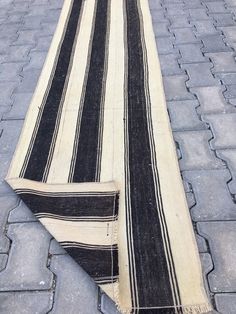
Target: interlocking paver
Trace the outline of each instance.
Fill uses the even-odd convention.
[[[20,133],[23,123],[22,121],[18,120],[13,120],[11,121],[2,121],[0,124],[0,125],[3,129],[2,135],[0,138],[0,154],[8,154],[9,158],[10,158],[12,153],[14,152]]]
[[[28,108],[29,106],[30,101],[32,97],[32,93],[15,93],[13,97],[13,104],[9,111],[3,115],[3,119],[6,120],[17,120],[24,119],[25,116]]]
[[[188,130],[193,130],[206,129],[206,124],[203,123],[198,117],[196,109],[199,105],[198,101],[194,100],[187,100],[185,101],[176,101],[168,102],[168,111],[169,111],[172,128],[173,131]]]
[[[227,111],[233,110],[233,107],[227,104],[223,95],[224,88],[220,86],[210,86],[208,87],[199,87],[191,88],[190,91],[196,95],[199,101],[201,106],[198,108],[201,113],[216,113],[223,112],[223,113]]]
[[[218,27],[218,29],[220,29],[226,37],[227,40],[229,44],[232,42],[236,42],[236,26],[231,26],[233,27],[229,26],[231,27]]]
[[[57,282],[55,294],[55,300],[53,308],[50,313],[61,314],[67,313],[74,314],[81,313],[85,314],[89,314],[93,313],[99,314],[99,310],[96,310],[97,306],[98,298],[98,289],[90,277],[67,255],[58,255],[52,257],[51,262],[50,269],[56,274],[57,278]]]
[[[7,82],[7,81],[16,82],[18,83],[21,79],[20,74],[22,71],[23,67],[25,64],[26,63],[22,63],[8,62],[10,63],[5,63],[0,65],[0,81]]]
[[[232,98],[236,98],[236,84],[232,84],[234,85],[226,85],[226,89],[228,89],[224,92],[224,96],[228,99]]]
[[[178,15],[178,16],[185,15],[184,7],[182,3],[178,4],[172,4],[166,7],[167,13],[169,16],[173,16]]]
[[[215,52],[232,51],[232,49],[228,46],[227,46],[223,40],[225,38],[221,35],[210,35],[212,36],[207,36],[201,37],[201,41],[203,42],[202,52],[205,53],[210,52],[208,53]]]
[[[195,99],[195,97],[190,93],[188,91],[185,84],[188,78],[186,75],[177,75],[173,76],[167,76],[163,78],[163,80],[165,92],[166,99],[169,101],[174,100],[182,100]]]
[[[8,218],[8,222],[11,223],[28,222],[37,221],[37,219],[33,214],[31,210],[21,201],[20,201],[18,206],[15,207],[9,214]]]
[[[168,54],[164,55],[160,55],[159,58],[161,66],[162,75],[164,76],[173,75],[183,74],[184,72],[180,67],[177,60],[178,56],[179,55],[173,54]]]
[[[232,14],[231,13],[227,13],[225,14],[211,14],[210,16],[213,18],[215,22],[213,22],[215,26],[232,26],[236,25],[236,21],[234,19]]]
[[[33,314],[31,313],[39,314],[43,314],[48,313],[52,307],[53,301],[53,297],[52,292],[39,292],[35,293],[31,292],[0,292],[0,312],[7,314],[14,314],[18,313],[25,314]]]
[[[182,57],[179,60],[180,63],[194,63],[205,62],[209,61],[208,59],[203,56],[201,49],[202,44],[186,44],[184,45],[178,45],[178,48]]]
[[[18,37],[16,41],[15,40],[14,45],[30,45],[35,46],[37,40],[36,38],[38,30],[37,31],[33,30],[21,30],[19,31],[18,32]]]
[[[10,224],[8,230],[7,235],[12,241],[11,248],[9,254],[9,259],[5,270],[0,273],[0,291],[9,291],[32,290],[46,290],[52,287],[53,274],[49,270],[47,267],[48,251],[51,237],[41,224],[37,222],[27,222],[29,223]]]
[[[188,10],[189,15],[192,21],[193,20],[209,20],[210,18],[205,9],[202,6],[198,8],[193,8]]]
[[[40,75],[41,71],[40,69],[32,69],[29,71],[23,71],[21,74],[22,80],[17,89],[16,88],[17,93],[33,93],[35,89],[36,85]]]
[[[8,256],[7,254],[0,254],[0,272],[6,267]]]
[[[159,37],[158,40],[157,47],[159,55],[164,54],[170,54],[174,52],[175,50],[174,46],[173,45],[174,37]],[[156,41],[157,43],[157,38]]]
[[[192,28],[176,28],[171,31],[175,34],[174,35],[176,40],[175,39],[175,44],[181,44],[194,43],[199,42],[199,41],[194,34],[194,33]]]
[[[215,149],[234,148],[236,148],[236,137],[231,135],[236,133],[236,113],[231,113],[229,114],[220,114],[208,115],[204,116],[204,120],[210,123],[211,128],[214,136],[214,138],[211,142],[212,147]]]
[[[203,273],[204,275],[204,279],[203,277],[205,289],[208,295],[208,297],[210,297],[210,293],[207,278],[207,276],[210,271],[212,271],[213,267],[214,267],[213,264],[211,256],[209,253],[202,253],[201,252],[200,257],[202,268]]]
[[[217,73],[216,76],[218,78],[222,81],[223,84],[228,85],[235,85],[236,83],[236,73]]]
[[[156,23],[160,22],[158,23],[162,22],[166,22],[166,19],[164,15],[164,11],[159,10],[155,9],[156,10],[152,10],[152,19],[153,23],[157,22]]]
[[[197,8],[202,8],[202,4],[200,0],[192,0],[190,1],[185,1],[185,8],[190,8],[188,9],[192,8],[194,9]]]
[[[228,184],[229,189],[232,194],[236,194],[236,150],[232,149],[227,149],[225,150],[221,150],[217,151],[217,156],[225,161],[226,161],[228,167],[230,171],[232,178],[232,182],[231,180]]]
[[[213,1],[211,2],[206,2],[206,4],[205,4],[210,14],[211,13],[224,13],[228,11],[226,8],[225,4],[222,0],[222,2],[217,1]]]
[[[174,135],[175,140],[177,141],[180,147],[182,158],[179,162],[181,170],[191,170],[195,169],[199,170],[204,169],[217,169],[223,167],[223,163],[216,157],[214,153],[210,148],[208,143],[212,136],[211,132],[204,130],[199,131],[195,131],[175,132]]]
[[[18,202],[19,202],[17,197],[15,196],[11,197],[7,196],[1,196],[0,199],[0,253],[7,253],[9,249],[10,242],[8,237],[6,235],[5,231],[7,219],[10,211],[17,206]]]
[[[191,26],[187,17],[188,16],[182,16],[184,15],[179,16],[177,15],[175,16],[168,16],[168,18],[171,23],[169,27],[170,29],[181,28],[190,28],[193,26]]]
[[[195,26],[196,30],[195,32],[196,36],[207,36],[217,34],[218,32],[215,27],[213,23],[213,21],[203,20],[199,20],[201,21],[194,21],[191,23]]]
[[[56,25],[55,23],[47,22],[43,22],[42,25],[42,29],[41,34],[42,36],[47,35],[52,35],[54,34],[56,29]]]
[[[235,314],[236,304],[236,293],[232,294],[216,294],[215,296],[215,300],[216,306],[219,312],[225,314]]]
[[[62,255],[67,254],[66,252],[58,242],[54,239],[52,239],[50,245],[49,250],[49,254],[52,255]]]
[[[11,97],[13,92],[17,85],[16,83],[12,82],[0,82],[0,91],[1,89],[0,98],[0,106],[7,106],[11,105],[12,102]]]
[[[41,25],[43,18],[43,16],[25,16],[23,20],[23,24],[21,29],[24,30],[34,30],[34,29],[38,30],[42,28],[42,23]]]
[[[202,253],[206,253],[208,250],[207,246],[206,241],[203,237],[197,234],[196,235],[196,239],[198,247],[199,252]]]
[[[32,53],[34,51],[48,51],[48,50],[51,43],[52,37],[51,35],[49,36],[44,36],[40,37],[37,39],[37,43],[35,47],[31,49]]]
[[[29,56],[30,58],[30,60],[28,64],[24,67],[24,71],[31,71],[33,69],[42,69],[46,56],[46,51],[33,51],[35,52],[30,52]]]
[[[208,276],[210,288],[212,292],[236,292],[236,270],[235,266],[236,252],[236,244],[235,240],[236,234],[236,222],[234,221],[225,222],[202,222],[197,224],[199,233],[206,237],[209,243],[214,262],[214,269]]]
[[[171,35],[168,29],[169,22],[168,24],[168,22],[164,23],[158,23],[160,22],[156,23],[157,22],[153,23],[153,27],[155,36],[158,37],[164,37],[168,36],[167,37]]]
[[[110,298],[108,298],[108,296],[104,293],[101,294],[101,299],[100,310],[102,314],[120,314],[120,313],[116,308],[114,305],[114,304]]]
[[[15,46],[13,45],[9,47],[6,54],[0,56],[1,63],[15,62],[24,63],[28,61],[29,60],[29,56],[28,55],[31,48],[31,46],[29,45],[19,46]]]
[[[220,85],[220,84],[219,80],[214,78],[211,71],[212,67],[212,63],[196,63],[194,64],[182,64],[181,67],[186,70],[189,77],[189,79],[186,83],[187,86],[190,87],[212,86]]]
[[[218,72],[222,73],[229,72],[236,72],[236,66],[235,53],[233,52],[220,52],[216,53],[207,53],[206,56],[210,58],[213,63],[214,67],[212,70],[213,71],[216,73]]]
[[[3,40],[5,39],[3,38],[11,38],[9,39],[14,40],[16,39],[18,35],[17,34],[18,29],[19,31],[20,25],[19,23],[10,23],[12,24],[6,25],[2,24],[0,30],[0,39]]]
[[[227,184],[231,177],[229,172],[226,168],[221,170],[195,171],[185,171],[183,174],[184,178],[192,185],[193,192],[196,199],[196,203],[191,210],[191,216],[194,221],[204,221],[225,220],[236,219],[236,205],[233,200],[229,191]]]

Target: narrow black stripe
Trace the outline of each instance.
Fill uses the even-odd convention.
[[[43,175],[47,161],[57,116],[57,114],[60,103],[65,82],[70,61],[71,54],[73,46],[80,14],[82,4],[83,0],[75,0],[73,4],[64,38],[59,55],[55,72],[45,105],[41,120],[32,150],[27,166],[24,177],[30,179],[40,181],[42,180]]]
[[[174,305],[171,288],[161,230],[160,222],[158,216],[158,205],[156,202],[150,145],[147,122],[145,89],[144,86],[144,72],[143,55],[140,30],[140,24],[137,0],[126,0],[127,20],[128,69],[128,136],[130,191],[132,227],[136,274],[138,294],[139,306],[144,307],[167,306]]]
[[[72,258],[93,278],[101,278],[106,277],[111,278],[112,282],[112,277],[118,275],[118,251],[116,250],[111,251],[99,249],[97,250],[93,250],[78,248],[72,247],[74,248],[64,248]],[[113,269],[112,267],[113,264]]]
[[[97,157],[99,130],[100,112],[104,73],[105,54],[106,44],[107,23],[108,9],[108,0],[98,0],[96,17],[95,21],[94,36],[92,44],[91,58],[84,101],[83,110],[81,121],[77,153],[73,178],[72,182],[92,182],[96,180]]]
[[[20,196],[25,203],[35,214],[44,212],[63,216],[76,216],[74,217],[82,216],[97,216],[101,217],[112,216],[117,216],[116,197],[113,196],[101,197],[96,196],[94,197],[85,196],[87,197],[52,197],[42,196],[27,194],[21,194]]]

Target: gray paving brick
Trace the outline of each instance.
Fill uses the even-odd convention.
[[[7,253],[9,249],[10,242],[5,232],[6,230],[6,224],[8,216],[10,211],[17,206],[18,202],[19,202],[17,197],[15,196],[11,197],[7,196],[3,197],[4,196],[0,197],[0,243],[0,253]]]
[[[161,71],[163,76],[174,75],[183,74],[184,72],[180,67],[177,60],[178,56],[178,54],[166,54],[164,55],[160,55],[159,58],[161,67]]]
[[[104,293],[101,294],[101,299],[100,310],[102,314],[118,314],[120,313],[115,306],[113,301]]]
[[[15,193],[5,181],[1,180],[0,181],[0,196],[15,196]]]
[[[190,8],[196,9],[194,8],[202,8],[202,4],[200,0],[193,0],[189,1],[185,1],[185,6],[186,10],[187,8],[191,9]]]
[[[202,20],[200,21],[193,21],[192,24],[193,25],[195,26],[196,30],[194,31],[196,36],[198,37],[205,36],[214,35],[218,33],[218,32],[215,27],[213,23],[213,21]]]
[[[13,40],[14,40],[18,37],[17,32],[19,29],[21,24],[17,23],[13,23],[8,25],[1,25],[0,32],[0,39],[3,40],[5,39],[3,38],[9,38]]]
[[[151,11],[151,14],[153,23],[164,22],[166,22],[166,18],[164,14],[164,11],[155,9]]]
[[[21,74],[22,78],[22,82],[19,85],[16,90],[17,93],[33,93],[35,89],[37,83],[41,72],[41,70],[37,69],[33,69],[29,71],[23,71]]]
[[[232,26],[236,25],[236,21],[233,19],[233,15],[231,13],[228,13],[224,14],[211,14],[210,16],[215,20],[214,25],[219,26]]]
[[[55,294],[55,300],[53,308],[50,313],[60,314],[64,314],[66,312],[71,314],[84,313],[82,314],[101,313],[97,310],[98,294],[98,289],[90,277],[81,269],[79,265],[74,262],[68,255],[52,256],[50,268],[57,277],[57,282]]]
[[[22,71],[23,67],[25,63],[19,63],[12,62],[8,63],[5,63],[0,65],[0,81],[6,82],[7,81],[15,82],[19,82],[21,79],[20,75]]]
[[[205,36],[201,38],[201,41],[203,42],[203,46],[202,51],[204,53],[210,52],[209,53],[213,52],[232,51],[232,49],[226,45],[224,41],[223,40],[224,37],[221,35],[213,35],[209,36]]]
[[[236,67],[235,54],[234,52],[219,52],[215,53],[207,53],[206,56],[210,58],[213,63],[214,67],[212,70],[214,73],[221,72],[234,72],[236,71]]]
[[[0,254],[0,272],[6,267],[8,256],[7,254]]]
[[[169,37],[171,35],[168,29],[169,22],[168,24],[168,22],[164,23],[163,22],[161,23],[155,23],[157,22],[153,23],[153,27],[155,36],[158,37]]]
[[[8,223],[12,223],[27,222],[37,221],[37,219],[33,214],[29,208],[21,201],[20,201],[18,206],[15,207],[9,214],[8,219]]]
[[[12,13],[12,12],[7,16],[6,17],[5,21],[4,19],[4,24],[18,23],[22,23],[23,18],[24,14],[21,13],[23,12],[18,12]]]
[[[3,119],[6,120],[15,120],[24,119],[30,103],[30,101],[32,97],[32,93],[18,93],[13,95],[13,104],[11,108],[7,113],[3,115]]]
[[[236,26],[231,26],[229,27],[218,27],[218,29],[220,29],[226,37],[226,38],[228,42],[228,43],[235,42],[236,42]]]
[[[30,45],[35,46],[37,41],[36,36],[39,34],[36,34],[40,31],[36,30],[22,30],[18,31],[18,37],[16,41],[15,40],[14,45]]]
[[[23,123],[22,121],[18,120],[14,120],[10,121],[2,121],[0,124],[0,125],[3,129],[3,132],[1,137],[0,138],[0,153],[4,154],[8,154],[8,156],[9,156],[14,152],[20,133]]]
[[[221,80],[223,84],[228,85],[235,85],[236,83],[236,73],[217,73],[215,76]]]
[[[54,35],[56,28],[57,24],[53,22],[54,23],[48,22],[43,22],[42,24],[42,28],[41,35],[43,36]]]
[[[23,20],[22,28],[20,29],[25,30],[40,30],[42,28],[42,24],[43,16],[25,16]]]
[[[185,15],[184,5],[178,4],[179,3],[170,5],[166,8],[167,12],[167,13],[169,16],[173,16],[178,15],[178,16]]]
[[[196,109],[199,105],[198,101],[194,100],[187,100],[185,101],[176,101],[168,102],[168,109],[170,117],[172,130],[174,131],[189,130],[193,130],[206,129],[206,124],[203,123],[198,117]]]
[[[208,276],[210,288],[212,292],[236,292],[236,270],[235,266],[236,250],[236,245],[235,241],[236,233],[236,222],[224,222],[203,222],[198,224],[198,229],[200,234],[204,235],[207,239],[209,243],[214,262],[214,269]]]
[[[30,51],[48,51],[50,45],[52,40],[52,36],[43,36],[45,37],[40,37],[37,39],[37,43],[36,46]]]
[[[234,149],[227,149],[225,150],[221,150],[217,151],[217,156],[225,161],[230,171],[232,177],[232,181],[228,182],[228,186],[230,191],[232,194],[236,194],[236,150]]]
[[[27,11],[27,17],[30,16],[45,16],[47,13],[48,8],[49,10],[49,6],[44,4],[36,4],[39,2],[36,2],[35,5],[30,5]]]
[[[28,55],[31,48],[32,47],[30,45],[18,46],[11,45],[13,46],[8,47],[7,52],[5,55],[1,55],[0,58],[1,63],[15,62],[24,63],[28,61],[29,59]]]
[[[27,10],[28,12],[30,5],[29,7],[29,2],[25,1],[26,2],[13,2],[13,7],[12,5],[11,10],[14,12],[18,12],[27,13]]]
[[[225,98],[229,99],[232,98],[236,98],[236,84],[232,84],[234,85],[226,85],[226,89],[227,89],[224,93]]]
[[[189,28],[193,27],[191,26],[187,17],[188,16],[182,16],[184,15],[179,16],[175,15],[177,16],[168,16],[168,18],[170,22],[171,23],[169,28],[171,29],[180,28]]]
[[[9,106],[0,106],[0,121],[2,120],[4,113],[5,115],[8,111],[9,113],[9,111],[11,107]]]
[[[156,0],[148,0],[150,9],[161,9],[161,1],[160,0],[154,1]]]
[[[0,181],[3,181],[5,178],[7,174],[8,168],[9,168],[11,159],[10,159],[8,154],[0,154]]]
[[[208,249],[207,247],[206,240],[201,236],[197,234],[196,235],[196,239],[198,247],[199,253],[207,253]]]
[[[236,0],[225,0],[226,6],[228,7],[232,7],[236,6]]]
[[[194,221],[199,221],[230,220],[236,218],[236,204],[234,203],[228,188],[227,183],[231,177],[229,172],[226,168],[221,170],[195,171],[187,171],[183,173],[184,178],[192,185],[193,192],[195,196],[196,201],[196,205],[191,209],[191,216]]]
[[[231,113],[229,114],[220,114],[208,115],[204,116],[204,120],[208,122],[210,124],[212,132],[213,132],[214,138],[211,142],[211,146],[215,149],[234,148],[236,148],[236,137],[231,135],[236,133],[236,113]]]
[[[0,313],[13,314],[19,313],[24,314],[33,314],[31,313],[39,314],[43,314],[47,313],[52,308],[53,298],[52,292],[10,292],[0,292]]]
[[[206,2],[206,6],[210,14],[211,13],[224,13],[228,11],[226,8],[225,4],[226,3],[217,1],[213,1],[211,2]]]
[[[189,77],[189,79],[186,83],[187,87],[194,87],[209,86],[213,86],[220,85],[220,84],[219,80],[214,78],[211,71],[212,67],[212,63],[198,63],[194,64],[182,64],[181,67],[186,70]]]
[[[6,106],[11,105],[12,101],[11,96],[13,92],[17,85],[16,83],[12,82],[0,82],[0,91],[1,89],[0,97],[0,106]]]
[[[173,45],[173,43],[174,37],[160,37],[157,39],[156,37],[156,41],[158,52],[159,55],[164,54],[171,54],[175,52],[176,50]]]
[[[216,113],[223,112],[223,113],[227,111],[233,110],[233,107],[227,104],[223,95],[224,88],[220,86],[210,86],[208,87],[199,87],[191,88],[190,91],[196,95],[199,101],[201,106],[198,108],[201,113]]]
[[[209,15],[207,15],[205,8],[203,8],[202,6],[198,8],[193,8],[188,10],[189,15],[191,18],[191,20],[208,20],[210,19]]]
[[[194,43],[199,42],[199,41],[194,34],[192,28],[177,28],[172,30],[175,36],[175,44],[181,44]]]
[[[213,270],[213,266],[214,268],[211,256],[209,253],[201,253],[200,256],[201,263],[202,267],[202,269],[204,276],[203,278],[204,282],[204,286],[206,291],[208,295],[208,298],[210,298],[210,293],[207,278],[208,273]]]
[[[209,60],[203,56],[201,49],[202,44],[186,44],[184,45],[178,45],[178,48],[182,57],[179,60],[180,63],[193,63],[206,62]]]
[[[227,314],[235,314],[236,304],[236,293],[232,293],[234,294],[216,294],[214,298],[215,298],[215,301],[217,309],[220,313]]]
[[[46,266],[47,266],[48,251],[51,237],[41,224],[36,222],[27,223],[11,224],[10,223],[7,234],[12,241],[8,262],[5,270],[0,273],[0,291],[39,290],[46,290],[52,288],[53,275]]]
[[[179,162],[181,170],[192,170],[197,169],[195,170],[208,169],[215,169],[222,168],[223,164],[217,157],[216,159],[214,152],[210,149],[209,145],[209,141],[212,136],[210,131],[204,130],[199,131],[195,131],[175,132],[174,135],[175,140],[177,141],[180,147],[182,158]]]
[[[30,58],[30,60],[28,64],[24,67],[24,71],[31,71],[33,69],[39,69],[41,70],[43,66],[46,56],[46,52],[44,51],[33,51],[35,52],[30,52],[29,56]]]
[[[52,239],[50,244],[49,253],[51,255],[62,255],[67,254],[66,252],[58,242],[54,239]]]
[[[194,99],[195,97],[190,93],[188,91],[185,84],[188,78],[186,75],[177,75],[173,76],[167,76],[163,78],[163,80],[165,92],[166,99],[169,101],[174,100],[183,100]]]

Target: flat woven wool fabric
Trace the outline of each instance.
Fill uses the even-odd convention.
[[[149,9],[147,0],[65,0],[58,26],[44,67],[28,112],[23,131],[6,180],[45,226],[67,251],[110,296],[124,313],[205,313],[211,309],[203,288],[199,258],[180,176],[164,98],[161,77]]]

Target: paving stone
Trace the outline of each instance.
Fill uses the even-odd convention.
[[[202,44],[186,44],[184,45],[178,45],[178,48],[182,57],[179,60],[180,63],[194,63],[205,62],[209,61],[208,59],[203,56],[201,49]]]
[[[37,39],[37,43],[36,46],[30,51],[48,51],[49,48],[52,40],[52,36],[43,36],[45,37],[40,37]]]
[[[49,8],[49,6],[44,4],[45,5],[41,4],[36,4],[34,5],[30,5],[27,11],[27,17],[30,16],[45,16],[47,12],[47,11]]]
[[[8,258],[8,255],[6,254],[0,254],[0,273],[6,266]]]
[[[232,149],[227,149],[225,150],[220,150],[216,152],[218,157],[222,159],[226,162],[227,166],[229,169],[232,177],[232,181],[228,182],[228,186],[230,191],[232,194],[236,194],[236,150]]]
[[[188,78],[186,75],[177,75],[173,76],[169,76],[163,77],[164,88],[165,92],[166,99],[169,101],[176,100],[182,100],[195,99],[195,97],[190,93],[188,91],[185,84]]]
[[[236,218],[236,204],[234,203],[228,188],[227,183],[231,177],[229,172],[226,168],[221,170],[195,171],[186,171],[183,173],[184,179],[188,181],[192,186],[193,192],[195,196],[196,201],[196,205],[191,209],[191,216],[194,221],[199,221],[230,220]]]
[[[216,294],[214,298],[215,298],[215,301],[217,309],[220,313],[227,314],[235,314],[236,304],[236,293],[231,294],[227,294],[223,293],[225,294]]]
[[[187,87],[215,86],[220,84],[219,80],[214,78],[211,71],[212,67],[212,63],[196,63],[194,64],[182,64],[181,67],[186,70],[189,77],[189,79],[186,83]]]
[[[236,148],[236,137],[231,135],[236,133],[236,113],[231,113],[229,114],[220,114],[208,115],[204,116],[204,120],[210,124],[212,132],[213,132],[214,138],[211,142],[211,146],[215,149]]]
[[[63,247],[54,239],[52,239],[50,244],[49,253],[51,255],[62,255],[67,254]]]
[[[41,71],[42,70],[37,69],[33,69],[29,71],[23,71],[21,74],[22,78],[22,82],[19,85],[16,91],[18,93],[32,93],[35,91],[36,85],[38,81]]]
[[[27,222],[37,221],[37,219],[29,208],[21,201],[20,201],[18,206],[13,209],[10,213],[8,219],[8,223],[12,223]]]
[[[232,7],[236,6],[236,0],[225,0],[226,6],[228,7]]]
[[[57,24],[55,23],[47,22],[43,22],[42,24],[42,28],[41,35],[43,36],[54,35],[56,28]]]
[[[0,98],[0,106],[6,106],[11,105],[12,101],[11,97],[13,92],[17,85],[16,83],[12,82],[0,82],[0,91],[1,89]]]
[[[22,71],[23,67],[25,63],[19,63],[12,62],[8,63],[5,63],[0,65],[0,81],[7,82],[5,81],[18,82],[21,80],[20,74]]]
[[[101,296],[101,301],[100,310],[102,314],[118,314],[120,313],[116,307],[115,306],[113,301],[104,293],[102,293]]]
[[[40,290],[46,290],[52,288],[53,275],[47,267],[48,251],[51,237],[41,224],[36,222],[26,223],[10,224],[7,233],[8,237],[12,240],[11,249],[9,254],[9,258],[6,269],[0,273],[0,291]]]
[[[223,95],[224,88],[220,86],[211,86],[207,87],[199,87],[191,88],[190,91],[196,95],[200,103],[200,107],[197,109],[202,113],[216,113],[223,112],[223,113],[227,111],[233,110],[232,106],[231,106],[227,104]]]
[[[217,73],[215,76],[221,80],[223,84],[228,85],[235,85],[236,83],[236,73]]]
[[[201,42],[202,40],[203,44],[202,52],[205,53],[210,52],[208,53],[215,52],[232,51],[232,49],[226,45],[224,41],[223,40],[224,37],[221,35],[209,35],[211,36],[207,36],[201,37]]]
[[[5,25],[1,25],[0,32],[0,39],[3,40],[4,38],[8,38],[15,39],[18,37],[17,32],[19,29],[21,24],[17,23],[11,23],[13,24]]]
[[[11,8],[12,11],[14,12],[18,12],[27,13],[27,10],[28,12],[30,5],[29,7],[29,2],[25,1],[26,2],[14,2],[12,7]]]
[[[23,17],[24,15],[20,12],[14,12],[16,13],[9,12],[8,15],[4,21],[4,24],[20,23],[22,23]]]
[[[194,8],[192,9],[198,8],[202,8],[202,4],[200,0],[192,0],[190,1],[185,1],[185,6],[186,10],[188,8]]]
[[[236,42],[236,26],[231,26],[229,27],[218,27],[218,29],[220,29],[226,37],[226,38],[228,42],[228,43],[235,42]]]
[[[178,56],[178,54],[167,54],[165,55],[160,55],[159,58],[161,67],[161,71],[163,76],[171,75],[175,75],[182,74],[184,73],[182,69],[180,67],[177,60]]]
[[[0,154],[8,154],[8,155],[14,152],[22,128],[23,122],[19,120],[12,120],[10,121],[2,121],[0,124],[0,125],[3,129],[3,132],[1,137],[0,138]]]
[[[19,313],[24,314],[43,314],[47,313],[52,308],[53,300],[53,296],[52,292],[9,292],[0,292],[0,313],[13,314]]]
[[[224,14],[211,14],[210,16],[215,20],[214,25],[219,26],[232,26],[236,25],[236,21],[233,19],[233,15],[231,13],[228,13]]]
[[[61,10],[61,6],[60,8],[54,8],[47,10],[47,12],[46,16],[43,17],[43,22],[48,22],[52,23],[56,22],[55,23],[57,22],[60,15]],[[162,20],[163,22],[164,20],[164,14]],[[161,21],[161,19],[158,20]],[[159,18],[161,17],[160,15]]]
[[[226,85],[226,91],[224,93],[225,98],[229,99],[232,98],[236,98],[236,84],[232,84],[234,85]]]
[[[15,192],[12,189],[4,180],[0,180],[0,196],[15,196]]]
[[[159,55],[164,54],[164,55],[169,54],[171,54],[175,52],[176,50],[173,45],[173,43],[174,37],[160,37],[157,39],[156,37],[156,41],[158,53]]]
[[[175,140],[177,141],[180,147],[182,158],[179,162],[181,170],[190,170],[217,169],[223,167],[223,162],[218,159],[210,148],[209,145],[209,141],[212,137],[211,132],[206,130],[202,130],[200,131],[195,131],[175,132],[174,135]]]
[[[15,120],[24,119],[30,103],[30,101],[32,97],[32,93],[15,93],[13,97],[13,104],[10,110],[10,111],[3,115],[3,119],[6,120]]]
[[[182,15],[180,16],[168,16],[168,18],[170,22],[171,23],[169,27],[170,29],[181,28],[191,28],[192,26],[190,24],[187,16]]]
[[[169,23],[153,23],[153,27],[155,36],[158,37],[169,37],[171,35],[168,29],[168,27]]]
[[[208,295],[209,300],[210,298],[210,293],[208,283],[207,276],[210,271],[212,271],[213,267],[214,267],[213,264],[211,256],[209,253],[201,253],[200,256],[201,263],[202,269],[204,276],[203,278],[204,284],[205,289]]]
[[[223,13],[227,12],[227,10],[225,6],[225,4],[226,3],[217,1],[213,1],[211,2],[206,2],[206,4],[205,4],[210,14],[211,13]]]
[[[3,181],[5,178],[7,174],[8,168],[9,168],[11,159],[9,158],[9,154],[0,154],[0,181]]]
[[[219,52],[217,53],[207,53],[206,56],[210,58],[214,65],[214,68],[211,70],[215,72],[213,73],[222,72],[235,72],[236,70],[236,65],[235,56],[234,58],[235,53],[233,52]]]
[[[2,120],[4,113],[5,115],[8,111],[9,113],[9,111],[11,108],[11,106],[0,106],[0,121]]]
[[[0,253],[7,253],[9,249],[10,242],[8,237],[6,236],[5,232],[7,220],[8,216],[10,211],[17,206],[18,202],[19,202],[17,197],[15,196],[11,197],[7,196],[5,196],[0,197],[0,243]]]
[[[19,32],[18,30],[18,35],[19,35],[17,39],[14,43],[14,45],[30,45],[35,46],[37,41],[36,37],[37,37],[39,31],[37,30],[20,30]]]
[[[231,221],[227,222],[225,221],[223,222],[203,222],[198,224],[198,229],[200,234],[204,235],[208,240],[210,248],[214,262],[214,269],[208,276],[209,283],[211,291],[216,293],[219,292],[236,292],[236,270],[235,266],[236,252],[236,244],[235,240],[236,234],[236,222]]]
[[[200,20],[202,21],[194,21],[191,23],[195,26],[196,30],[195,32],[196,36],[207,36],[217,34],[218,32],[215,27],[212,21]]]
[[[183,101],[176,101],[168,102],[168,109],[170,117],[172,130],[174,131],[189,130],[193,130],[206,129],[206,124],[201,121],[198,116],[197,113],[196,109],[199,105],[198,101],[194,100],[187,100]]]
[[[55,299],[53,308],[50,313],[61,314],[67,313],[74,314],[80,313],[87,314],[95,313],[100,314],[99,310],[97,310],[98,294],[98,288],[90,277],[81,269],[79,265],[74,262],[68,255],[58,255],[52,257],[51,262],[50,269],[56,274],[57,278],[57,283],[55,293]]]
[[[198,8],[193,8],[188,10],[189,15],[191,18],[191,20],[208,20],[210,19],[209,15],[207,15],[206,11],[202,6]]]
[[[150,0],[148,0],[150,9],[152,10],[153,9],[161,9],[162,8],[160,4],[160,1]]]
[[[32,47],[30,45],[18,46],[11,45],[13,46],[8,47],[7,52],[5,55],[0,56],[1,63],[15,62],[24,63],[28,61],[29,59],[28,55],[31,48]]]
[[[173,16],[178,15],[178,16],[185,15],[185,13],[184,6],[182,6],[179,4],[173,4],[166,8],[167,12],[167,13],[169,16]]]
[[[43,16],[25,16],[23,21],[22,30],[40,30],[42,28],[42,24]]]
[[[197,234],[195,235],[196,237],[196,239],[198,247],[199,253],[206,253],[208,250],[207,246],[206,241],[203,237]]]
[[[43,66],[46,56],[47,55],[45,51],[33,51],[35,52],[30,52],[29,56],[30,58],[30,62],[24,67],[24,71],[31,71],[33,69],[39,69],[41,70]]]
[[[155,23],[166,22],[166,18],[164,14],[164,11],[159,10],[155,9],[153,10],[151,10],[151,14],[153,23]]]
[[[177,28],[172,30],[175,36],[175,44],[181,44],[194,43],[199,42],[199,41],[194,34],[193,30],[190,28]]]

